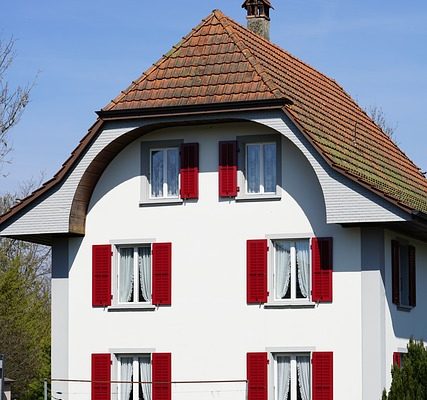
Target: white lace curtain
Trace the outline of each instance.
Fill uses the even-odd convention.
[[[276,256],[275,265],[275,291],[276,291],[275,295],[277,299],[283,299],[287,293],[290,281],[291,269],[290,244],[290,242],[282,241],[274,241],[275,249],[275,258]]]
[[[310,400],[310,356],[297,356],[297,366],[299,386],[301,396],[302,400]]]
[[[152,387],[151,382],[152,379],[151,376],[151,366],[150,357],[146,356],[148,357],[143,357],[139,359],[140,375],[140,381],[143,382],[150,382],[150,383],[141,383],[141,385],[143,396],[143,400],[151,400]]]
[[[120,251],[119,291],[119,302],[128,302],[132,301],[132,293],[134,277],[134,267],[133,248],[121,248]]]
[[[130,400],[130,395],[132,388],[133,362],[133,357],[122,357],[120,360],[120,381],[125,383],[120,383],[120,400]]]
[[[310,265],[310,259],[309,244],[308,240],[300,240],[296,242],[296,251],[298,278],[298,282],[301,293],[304,298],[307,298],[309,295],[309,285],[310,273],[309,269]]]
[[[277,382],[278,400],[288,400],[289,396],[290,382],[291,377],[290,364],[290,357],[282,356],[277,356]]]
[[[139,300],[147,302],[151,301],[151,297],[152,295],[151,290],[152,286],[151,281],[151,248],[148,246],[138,248],[138,262],[140,279],[140,283],[141,293],[143,298]]]

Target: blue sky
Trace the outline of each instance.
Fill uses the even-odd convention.
[[[69,1],[47,0],[3,0],[0,34],[3,39],[13,36],[17,40],[15,61],[9,74],[9,81],[14,84],[31,82],[37,76],[30,103],[20,122],[9,134],[14,150],[10,155],[11,163],[1,170],[8,175],[1,179],[0,193],[15,190],[21,182],[44,174],[46,181],[56,172],[96,118],[95,111],[100,109],[176,43],[214,9],[218,8],[240,23],[245,24],[245,13],[240,7],[243,0],[158,0],[154,2],[146,0],[75,0]],[[334,79],[363,107],[374,105],[382,107],[390,125],[397,126],[396,139],[401,148],[423,171],[427,171],[427,14],[427,2],[423,0],[402,1],[398,0],[273,0],[271,39],[275,43]]]

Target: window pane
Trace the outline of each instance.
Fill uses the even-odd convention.
[[[121,380],[119,391],[120,389],[120,399],[125,400],[132,399],[132,389],[133,373],[133,357],[120,357],[120,382]]]
[[[400,275],[401,279],[400,283],[401,297],[400,301],[402,305],[409,305],[409,277],[408,254],[408,246],[400,245]]]
[[[310,356],[296,356],[297,364],[297,387],[298,391],[297,395],[297,399],[306,400],[310,399]]]
[[[290,390],[291,370],[290,357],[284,356],[276,356],[277,368],[277,375],[276,379],[277,395],[278,400],[290,400]]]
[[[310,268],[310,259],[309,240],[299,240],[295,242],[296,250],[296,257],[297,279],[297,291],[296,289],[297,298],[308,298],[309,294]]]
[[[152,378],[151,373],[151,368],[150,355],[141,357],[138,359],[140,371],[140,382],[151,382]],[[140,398],[146,400],[151,400],[152,394],[151,383],[141,383],[139,387],[140,387]]]
[[[151,291],[151,248],[148,246],[138,248],[138,265],[140,281],[139,296],[139,301],[144,302],[150,302],[152,294]]]
[[[174,197],[178,197],[178,187],[179,165],[179,154],[178,149],[168,149],[167,152],[167,178],[168,192],[168,196]]]
[[[276,192],[276,146],[275,142],[270,144],[263,144],[264,168],[264,192]]]
[[[260,193],[260,145],[247,145],[247,177],[248,193]]]
[[[291,265],[290,242],[281,240],[274,242],[275,252],[275,295],[276,299],[281,299],[290,298],[291,290],[290,291]]]
[[[119,302],[133,302],[133,283],[134,267],[133,248],[120,248],[120,263],[119,270],[120,268],[119,277]]]
[[[164,157],[164,151],[161,150],[151,151],[151,197],[163,197],[163,187],[164,175],[163,171]]]

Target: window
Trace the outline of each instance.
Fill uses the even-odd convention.
[[[141,354],[139,355],[124,355],[118,357],[118,380],[120,383],[118,387],[119,400],[151,400],[152,398],[151,391],[152,393],[151,383],[152,379],[151,374],[151,354]]]
[[[155,309],[154,305],[161,306],[171,306],[172,268],[172,243],[122,244],[121,240],[115,247],[114,270],[112,274],[112,267],[113,249],[111,244],[105,245],[92,245],[92,307],[110,307],[113,299],[114,308],[130,308]]]
[[[169,203],[180,202],[184,199],[198,199],[199,150],[198,143],[185,143],[181,140],[166,140],[168,141],[142,142],[141,148],[142,204],[148,203]]]
[[[284,353],[273,354],[274,364],[274,400],[311,400],[311,380],[310,357],[309,353],[294,354]]]
[[[248,144],[246,148],[246,193],[251,194],[271,194],[276,193],[276,143],[258,143],[254,144]]]
[[[273,285],[273,293],[275,301],[287,300],[306,299],[310,299],[310,274],[311,270],[310,263],[309,239],[304,239],[295,241],[287,240],[273,240],[274,254],[274,264],[272,281]]]
[[[151,245],[146,246],[126,247],[120,247],[118,250],[119,263],[118,261],[118,286],[117,290],[118,296],[118,301],[120,304],[127,303],[151,303],[152,297],[151,278],[152,274],[151,259]]]
[[[267,303],[272,306],[305,305],[315,302],[332,302],[332,289],[333,265],[332,260],[333,250],[332,245],[333,241],[331,237],[319,238],[314,237],[310,239],[274,239],[270,241],[266,239],[247,240],[247,304],[254,304]]]
[[[150,198],[179,198],[179,152],[178,148],[166,148],[164,149],[154,149],[150,150]]]
[[[247,353],[247,383],[248,391],[247,398],[259,400],[308,400],[312,399],[333,400],[333,352],[307,352],[297,353],[280,349],[271,353],[263,352],[251,353]]]
[[[393,239],[392,244],[392,291],[393,303],[405,307],[415,307],[416,303],[416,264],[415,247]]]
[[[237,137],[237,144],[238,152],[237,156],[238,166],[238,178],[239,188],[236,199],[239,200],[274,199],[278,199],[281,180],[281,137],[278,135],[254,135]]]

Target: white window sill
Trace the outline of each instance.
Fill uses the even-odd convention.
[[[273,302],[269,302],[264,304],[264,308],[314,308],[316,305],[316,303],[310,301],[304,300],[294,300],[296,301],[291,301],[281,302],[277,301]]]
[[[183,200],[179,198],[159,198],[157,199],[149,199],[141,200],[139,204],[142,207],[146,206],[163,205],[175,205],[182,204]]]
[[[255,201],[276,201],[281,200],[281,195],[275,194],[270,194],[272,193],[268,194],[244,194],[238,195],[235,199],[237,202],[242,201],[240,202]]]
[[[152,304],[117,304],[107,308],[109,312],[132,311],[154,311],[156,310],[156,306]]]

